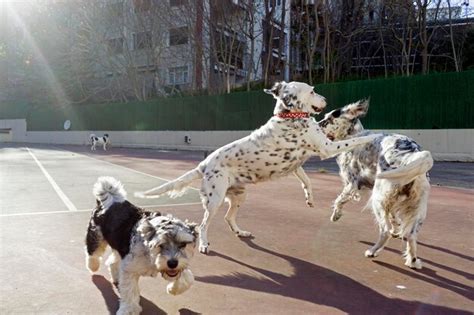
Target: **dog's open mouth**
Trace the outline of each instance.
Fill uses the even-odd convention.
[[[163,272],[169,277],[172,278],[178,276],[178,274],[181,272],[178,270],[175,269],[171,270],[167,270]]]
[[[316,114],[320,114],[323,110],[325,108],[319,108],[315,106],[312,106],[313,109]]]

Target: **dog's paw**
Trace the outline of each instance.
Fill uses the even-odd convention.
[[[418,269],[418,270],[422,269],[422,264],[421,259],[417,258],[407,258],[405,264],[407,266],[413,269]]]
[[[366,250],[364,254],[365,256],[365,257],[369,258],[373,258],[378,256],[378,255],[375,251],[374,253],[371,249],[367,249],[369,250]]]
[[[243,231],[241,230],[236,232],[236,236],[244,238],[247,238],[252,236],[252,233],[247,231]]]
[[[199,252],[203,254],[208,254],[209,248],[208,250],[209,244],[200,244],[199,247]]]
[[[180,276],[176,281],[170,282],[167,286],[167,293],[171,295],[178,295],[183,293],[191,287],[191,286],[194,282],[194,277],[192,273],[189,269],[186,269],[181,272]]]
[[[307,200],[306,202],[307,206],[313,208],[314,206],[314,201],[310,200]]]
[[[100,258],[95,257],[91,256],[87,256],[89,257],[86,257],[86,265],[88,269],[91,273],[97,272],[100,266]]]
[[[331,216],[330,220],[333,222],[335,222],[339,220],[342,216],[342,212],[340,211],[334,211]]]

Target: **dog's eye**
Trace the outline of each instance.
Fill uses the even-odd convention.
[[[314,91],[311,91],[310,94],[314,95]]]
[[[187,243],[182,243],[178,246],[180,250],[181,249],[182,249],[186,247],[187,245]]]

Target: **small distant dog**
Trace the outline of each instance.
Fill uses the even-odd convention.
[[[91,145],[91,150],[96,150],[96,146],[97,144],[101,145],[102,143],[103,147],[103,150],[106,151],[107,149],[107,147],[110,143],[109,135],[105,133],[103,137],[98,137],[94,134],[90,134],[90,139],[92,146]]]
[[[155,198],[168,192],[172,198],[180,195],[193,180],[202,179],[200,195],[205,212],[200,228],[199,239],[199,251],[207,254],[209,244],[207,236],[207,232],[210,222],[225,199],[230,203],[225,219],[231,230],[239,237],[250,237],[252,233],[240,229],[236,222],[237,211],[245,199],[245,185],[252,183],[256,183],[279,178],[293,173],[301,182],[308,206],[314,206],[311,184],[302,167],[305,161],[315,155],[326,158],[330,157],[355,147],[372,141],[376,135],[335,142],[329,140],[315,121],[309,115],[318,114],[327,106],[324,98],[314,92],[314,88],[306,83],[296,82],[278,82],[269,90],[263,90],[272,95],[276,100],[273,117],[264,125],[248,136],[219,148],[211,154],[195,168],[177,179],[143,193],[136,193],[136,197],[149,198]]]
[[[433,165],[433,160],[429,151],[422,151],[419,145],[413,140],[405,136],[396,134],[384,134],[379,136],[370,143],[340,154],[337,159],[344,186],[343,190],[334,202],[331,220],[336,221],[342,217],[342,206],[350,200],[360,200],[360,192],[365,189],[373,190],[368,204],[372,209],[379,227],[380,236],[376,244],[365,252],[365,257],[376,257],[391,237],[407,239],[407,246],[404,255],[406,259],[405,264],[411,268],[422,269],[421,260],[417,257],[416,242],[418,233],[426,216],[428,197],[430,190],[429,179],[427,173]],[[346,139],[358,135],[368,135],[371,131],[365,131],[359,119],[366,115],[369,104],[368,100],[363,100],[329,112],[319,124],[329,139],[337,140]]]
[[[159,272],[164,279],[170,282],[167,287],[167,292],[174,295],[183,293],[192,285],[194,278],[188,264],[193,255],[197,235],[196,224],[181,221],[171,216],[163,216],[156,212],[148,212],[135,206],[126,200],[126,193],[121,183],[112,177],[100,177],[94,186],[93,192],[97,200],[97,204],[91,216],[86,235],[86,266],[92,273],[99,269],[101,258],[108,246],[112,248],[112,253],[106,261],[112,280],[118,287],[120,295],[120,306],[117,314],[138,314],[142,311],[139,304],[140,294],[138,284],[140,276],[148,276],[155,277]]]

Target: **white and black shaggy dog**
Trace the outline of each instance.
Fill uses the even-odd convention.
[[[292,173],[301,181],[308,206],[312,207],[314,203],[310,181],[302,167],[303,163],[312,156],[316,155],[327,158],[354,147],[372,141],[376,136],[352,139],[347,141],[333,142],[328,140],[318,125],[309,115],[319,113],[325,108],[326,104],[325,98],[315,93],[312,86],[298,82],[280,82],[264,92],[273,95],[276,100],[273,117],[264,125],[248,136],[219,148],[211,154],[194,169],[168,183],[152,189],[144,193],[136,193],[137,197],[154,198],[167,192],[173,197],[178,195],[194,180],[201,179],[200,195],[205,212],[200,228],[199,239],[199,251],[207,254],[209,246],[207,232],[210,222],[223,202],[227,200],[229,204],[225,219],[231,230],[239,237],[250,237],[251,233],[243,230],[236,224],[236,217],[238,209],[245,200],[245,186],[272,179],[276,179]]]
[[[420,146],[413,140],[405,136],[397,134],[382,134],[370,143],[340,154],[336,159],[340,169],[340,175],[344,184],[343,190],[334,202],[331,220],[336,221],[341,218],[343,205],[351,200],[359,200],[361,191],[371,189],[372,193],[368,204],[372,209],[379,227],[380,236],[376,244],[365,252],[365,257],[376,257],[391,237],[402,238],[406,239],[407,245],[405,253],[406,265],[412,268],[421,269],[421,260],[417,257],[416,242],[418,233],[426,216],[428,197],[430,190],[429,179],[427,173],[433,165],[433,160],[429,151],[422,151]],[[319,124],[329,138],[336,140],[340,140],[362,135],[369,135],[371,131],[365,131],[359,119],[366,115],[369,104],[368,100],[363,100],[329,112]]]
[[[189,266],[189,261],[193,256],[197,234],[196,229],[196,224],[181,221],[170,216],[163,216],[156,212],[149,212],[137,207],[126,200],[126,193],[121,183],[111,177],[100,177],[94,187],[93,192],[97,201],[97,205],[93,211],[87,230],[86,239],[86,266],[93,273],[99,269],[101,258],[107,247],[111,247],[112,252],[106,262],[113,282],[118,285],[120,296],[120,306],[117,314],[139,314],[141,310],[139,303],[140,296],[139,287],[139,276],[156,276],[159,272],[164,279],[170,282],[167,287],[167,292],[174,295],[183,293],[192,285],[194,278]]]
[[[108,134],[104,134],[104,136],[100,137],[98,137],[94,134],[90,134],[89,139],[90,137],[91,145],[91,150],[96,150],[96,144],[103,145],[103,149],[105,152],[110,143],[110,139]]]

